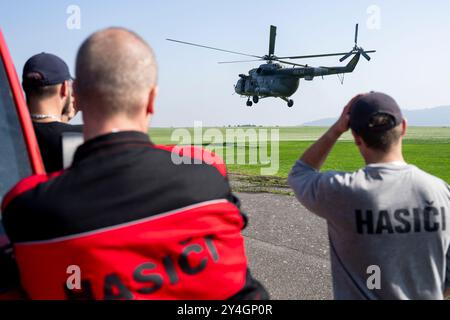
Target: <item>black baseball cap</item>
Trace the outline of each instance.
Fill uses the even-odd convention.
[[[30,58],[26,63],[23,70],[23,82],[24,86],[28,84],[35,86],[50,86],[60,84],[67,80],[73,80],[68,67],[66,63],[62,59],[55,55],[47,53],[40,53]],[[32,83],[26,83],[30,81],[27,77],[30,73],[37,73],[41,75],[42,79],[37,80],[33,78]]]
[[[365,131],[385,132],[394,128],[401,124],[404,118],[401,109],[395,100],[387,94],[376,92],[372,92],[358,97],[353,103],[350,112],[350,128],[354,130],[357,133]],[[378,115],[386,115],[392,120],[380,125],[374,124],[374,118]]]

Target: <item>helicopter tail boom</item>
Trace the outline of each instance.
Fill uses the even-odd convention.
[[[337,67],[325,68],[328,69],[330,73],[328,74],[335,74],[352,73],[355,69],[360,60],[361,54],[362,53],[357,53],[349,63],[344,67]]]

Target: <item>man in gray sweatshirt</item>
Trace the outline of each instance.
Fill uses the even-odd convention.
[[[378,299],[444,299],[450,292],[450,188],[445,182],[405,162],[402,152],[402,142],[406,132],[406,122],[398,105],[392,98],[384,94],[373,92],[355,97],[346,107],[340,119],[329,131],[305,152],[290,173],[289,182],[300,202],[310,211],[327,220],[329,233],[334,293],[335,298],[341,300]],[[351,128],[357,146],[368,166],[354,173],[338,172],[319,172],[338,139]]]

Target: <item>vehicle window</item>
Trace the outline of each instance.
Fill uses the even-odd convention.
[[[27,150],[11,91],[3,63],[0,58],[0,203],[8,191],[20,180],[32,174],[31,164],[29,159]],[[1,219],[0,221],[0,238],[2,234]]]

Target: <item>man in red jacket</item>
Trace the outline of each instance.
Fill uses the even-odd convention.
[[[124,29],[112,28],[95,33],[82,44],[77,57],[75,95],[83,114],[86,143],[77,150],[72,168],[49,176],[34,176],[21,182],[6,196],[2,207],[5,229],[13,244],[23,287],[31,299],[268,299],[267,291],[250,275],[241,230],[246,226],[246,219],[240,212],[238,199],[231,193],[225,166],[218,158],[215,164],[177,165],[172,160],[175,151],[186,157],[200,153],[153,145],[148,136],[148,123],[154,111],[154,104],[157,93],[157,65],[152,49],[137,35]],[[78,270],[81,286],[71,286],[68,280],[71,270]]]

